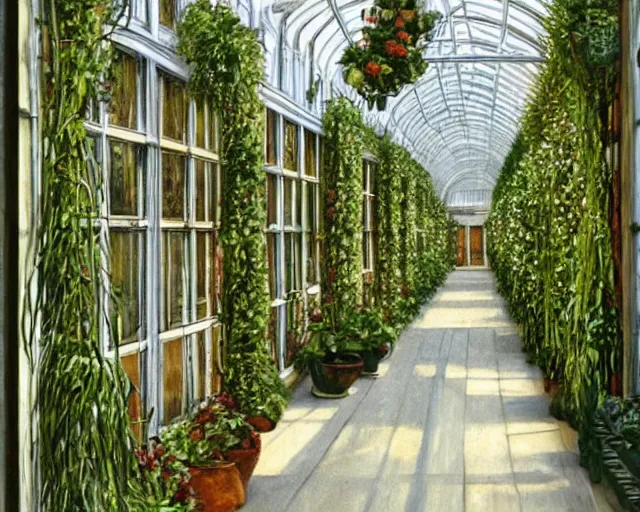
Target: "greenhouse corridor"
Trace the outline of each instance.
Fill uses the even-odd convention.
[[[0,512],[134,511],[271,512],[640,511],[640,0],[18,0],[0,3],[0,242]]]

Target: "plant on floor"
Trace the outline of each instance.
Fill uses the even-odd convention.
[[[324,196],[324,210],[322,231],[320,235],[323,241],[322,274],[323,304],[333,304],[332,309],[337,324],[352,311],[362,295],[361,251],[362,229],[362,176],[363,126],[360,112],[345,98],[329,101],[323,120],[324,140],[322,178],[322,189]]]
[[[85,129],[84,122],[90,101],[98,101],[104,93],[103,80],[109,75],[111,63],[110,35],[127,6],[126,2],[98,0],[45,0],[42,6],[43,68],[42,117],[42,144],[41,191],[33,273],[26,288],[34,293],[25,299],[24,335],[35,381],[35,406],[33,420],[37,427],[35,453],[38,457],[39,503],[42,510],[56,512],[64,510],[148,510],[152,508],[140,484],[140,475],[133,450],[135,444],[128,415],[127,399],[132,387],[119,361],[117,346],[113,357],[105,357],[99,329],[110,313],[103,308],[103,264],[100,245],[99,213],[102,207],[101,170],[94,158],[95,148]]]
[[[245,420],[245,416],[237,410],[234,400],[226,393],[212,398],[198,406],[196,410],[186,419],[180,419],[171,423],[161,434],[162,443],[168,453],[187,466],[206,467],[227,460],[229,451],[236,448],[243,449],[254,448],[259,445],[259,438],[251,426]]]
[[[599,116],[610,104],[610,81],[617,52],[617,2],[610,0],[592,0],[586,3],[575,0],[557,0],[550,8],[550,16],[545,20],[547,57],[523,120],[521,133],[505,163],[494,192],[492,209],[487,225],[490,258],[502,293],[506,296],[513,318],[522,325],[524,346],[548,377],[561,381],[565,395],[553,406],[572,416],[572,423],[581,427],[598,402],[589,398],[591,389],[602,390],[618,367],[620,348],[614,279],[614,267],[609,219],[611,171],[607,168],[602,140],[606,126]]]
[[[208,0],[198,0],[186,8],[178,29],[178,51],[193,68],[189,83],[190,93],[196,97],[207,97],[220,114],[222,123],[221,159],[224,201],[222,212],[221,240],[224,252],[223,275],[223,314],[227,352],[224,388],[237,398],[240,408],[248,414],[266,416],[277,422],[286,406],[288,393],[267,350],[266,335],[270,301],[266,285],[267,281],[266,241],[264,231],[266,220],[265,183],[263,165],[264,106],[258,95],[258,87],[263,77],[263,54],[254,31],[244,26],[230,8],[220,4],[213,7]]]
[[[384,110],[386,96],[397,94],[404,85],[415,82],[426,70],[428,65],[423,56],[424,48],[430,38],[430,34],[441,15],[435,11],[424,12],[417,5],[415,0],[376,0],[374,7],[363,11],[365,25],[362,39],[348,47],[345,51],[340,62],[343,66],[343,75],[346,82],[356,89],[359,94],[368,102],[370,109],[375,103],[379,110]]]

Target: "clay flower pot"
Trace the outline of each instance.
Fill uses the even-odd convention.
[[[328,356],[321,360],[317,360],[312,362],[309,367],[313,383],[312,393],[316,396],[324,398],[341,398],[347,396],[349,387],[358,379],[364,368],[364,362],[358,354],[348,353]]]
[[[224,462],[213,466],[203,467],[190,467],[191,478],[188,483],[194,489],[199,506],[198,511],[203,512],[232,512],[243,506],[246,500],[246,495],[239,471],[234,462]]]
[[[240,475],[243,486],[246,492],[248,483],[253,473],[258,462],[261,450],[261,443],[259,435],[255,434],[254,439],[254,447],[248,448],[232,449],[227,452],[226,459],[234,463]]]
[[[250,416],[252,417],[247,417],[246,422],[253,426],[256,431],[262,433],[270,432],[275,429],[276,423],[268,418],[261,416]]]

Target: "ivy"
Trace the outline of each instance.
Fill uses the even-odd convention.
[[[489,257],[495,270],[500,290],[505,295],[514,319],[523,326],[523,346],[548,376],[562,381],[564,412],[573,424],[581,426],[596,402],[590,399],[591,389],[603,390],[618,367],[620,348],[615,293],[609,213],[611,174],[605,163],[602,139],[604,127],[599,116],[608,104],[607,87],[617,53],[617,3],[609,0],[588,1],[558,0],[550,8],[550,15],[546,21],[548,58],[542,67],[532,100],[525,113],[521,132],[504,164],[493,197],[492,209],[487,225]]]
[[[364,147],[364,130],[360,111],[343,97],[329,102],[323,120],[324,144],[322,174],[322,189],[324,197],[323,231],[321,235],[323,242],[322,284],[324,293],[323,303],[333,305],[331,309],[337,317],[333,320],[339,325],[359,303],[362,295],[362,255],[361,251],[362,231],[362,158]]]
[[[224,388],[237,399],[240,409],[251,415],[263,415],[277,422],[286,406],[287,391],[267,350],[266,335],[270,303],[267,287],[267,262],[264,229],[266,222],[265,179],[263,165],[264,106],[258,95],[258,87],[263,77],[263,53],[254,31],[243,25],[230,8],[220,4],[212,7],[208,0],[199,0],[187,7],[178,29],[178,51],[193,68],[188,85],[192,96],[208,98],[222,117],[221,163],[223,180],[222,187],[224,198],[222,213],[221,240],[224,253],[223,276],[223,317],[227,350]]]
[[[43,5],[44,80],[42,130],[42,189],[37,237],[35,268],[28,288],[36,290],[34,297],[25,304],[30,355],[37,356],[32,368],[37,374],[36,394],[37,448],[40,489],[39,503],[43,511],[106,510],[148,510],[140,487],[136,461],[132,450],[134,443],[128,415],[127,399],[131,388],[116,351],[114,359],[104,357],[99,325],[109,317],[100,301],[102,285],[100,234],[95,223],[102,204],[100,169],[93,157],[95,149],[84,128],[85,115],[90,100],[97,101],[103,93],[103,79],[109,75],[112,49],[107,39],[126,6],[114,0],[46,0]]]

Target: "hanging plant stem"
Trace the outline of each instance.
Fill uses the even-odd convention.
[[[227,348],[224,388],[237,399],[240,409],[248,414],[265,416],[274,421],[279,419],[287,403],[287,391],[267,350],[266,335],[270,304],[267,286],[267,255],[264,227],[266,223],[266,183],[263,166],[264,106],[258,95],[258,87],[263,77],[263,54],[254,32],[241,24],[239,19],[228,7],[218,4],[214,8],[208,0],[199,0],[187,7],[178,28],[178,51],[193,68],[189,83],[190,93],[195,97],[208,98],[221,117],[221,157],[223,201],[221,231],[221,241],[224,252],[223,275],[223,318]]]

